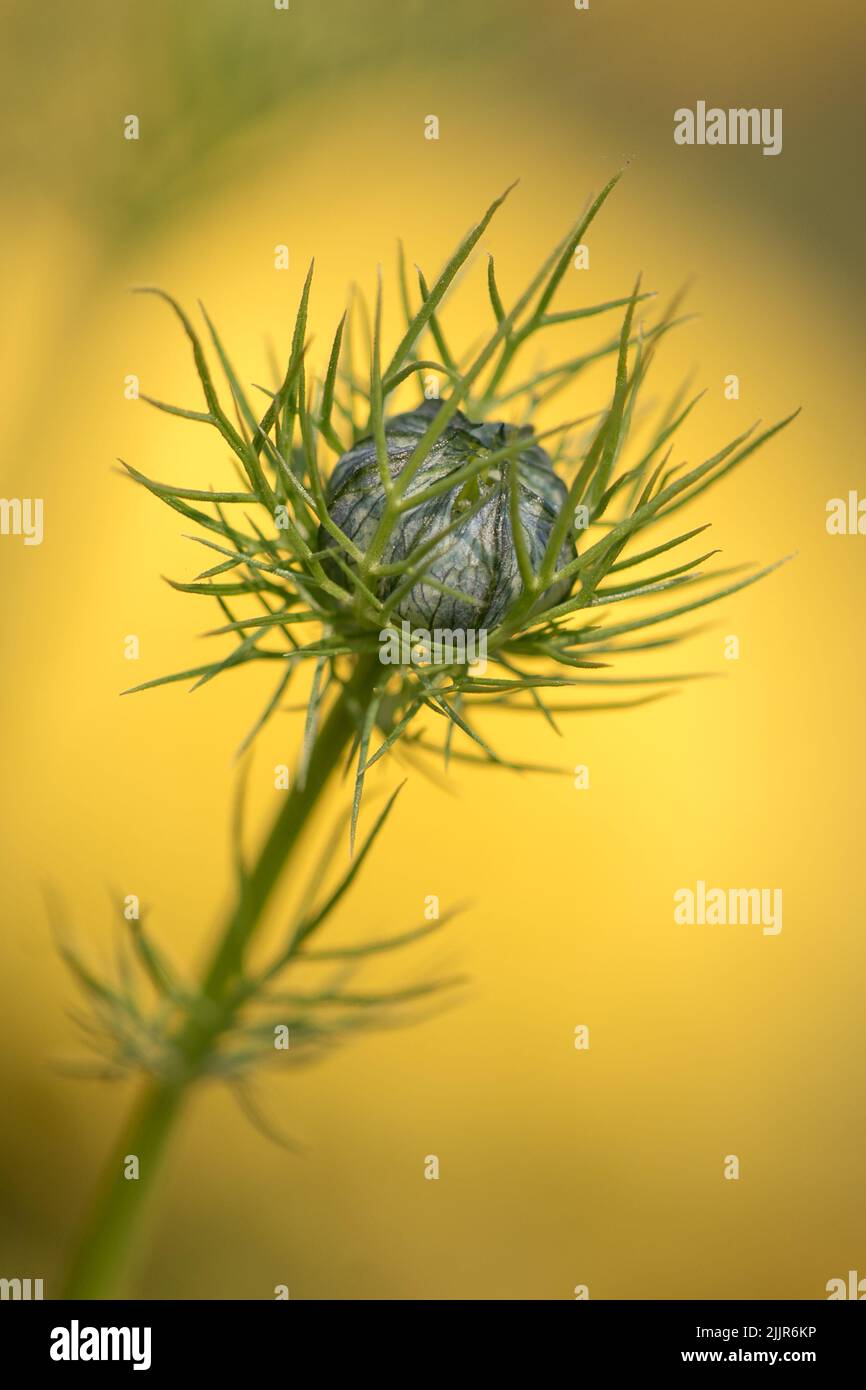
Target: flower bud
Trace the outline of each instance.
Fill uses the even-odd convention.
[[[407,561],[414,551],[457,522],[424,558],[424,574],[399,601],[393,616],[426,628],[491,630],[504,620],[524,589],[511,525],[509,469],[516,464],[518,484],[517,507],[533,572],[538,572],[554,522],[568,495],[543,448],[529,444],[511,461],[502,460],[398,516],[381,557],[382,564],[392,565]],[[362,551],[368,550],[386,505],[374,440],[366,437],[340,458],[329,482],[327,500],[332,519]],[[458,411],[414,474],[403,495],[409,499],[487,453],[495,453],[525,431],[504,423],[473,423]],[[386,424],[385,436],[391,478],[399,476],[441,404],[429,402],[412,411],[397,415]],[[540,608],[563,597],[570,584],[555,585],[538,603]],[[404,576],[381,579],[377,592],[385,600]],[[557,560],[560,567],[574,557],[574,543],[566,541]],[[337,544],[324,530],[320,534],[320,547]],[[437,584],[462,591],[466,598],[443,592]]]

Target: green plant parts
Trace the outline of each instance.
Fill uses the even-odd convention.
[[[292,681],[303,684],[304,735],[296,773],[258,850],[250,859],[240,851],[241,797],[235,817],[236,892],[199,983],[182,981],[141,921],[123,922],[125,951],[116,981],[97,978],[65,937],[62,950],[91,1006],[83,1025],[100,1055],[99,1075],[145,1074],[141,1096],[106,1170],[68,1278],[69,1296],[108,1297],[120,1289],[142,1208],[183,1103],[200,1078],[224,1081],[255,1118],[250,1076],[274,1051],[274,1029],[288,1026],[291,1062],[313,1058],[364,1029],[415,1016],[416,1001],[452,988],[459,981],[422,979],[385,994],[356,982],[367,961],[440,931],[445,921],[378,930],[368,941],[332,942],[325,932],[393,808],[395,792],[359,839],[362,796],[368,769],[399,747],[414,766],[440,756],[522,769],[528,767],[478,731],[477,714],[491,708],[534,712],[558,730],[559,715],[630,707],[661,697],[687,676],[620,673],[633,654],[669,647],[686,634],[664,626],[745,587],[775,567],[739,572],[705,567],[716,551],[692,554],[704,524],[680,529],[671,519],[789,423],[750,429],[694,465],[672,462],[677,432],[698,404],[683,388],[660,406],[644,404],[646,383],[661,343],[680,321],[676,306],[650,320],[639,283],[624,298],[575,309],[552,307],[578,246],[618,180],[614,177],[506,307],[491,256],[487,263],[488,330],[474,347],[452,344],[443,317],[449,294],[507,194],[495,200],[430,284],[419,270],[413,293],[401,250],[396,275],[403,327],[389,357],[383,350],[381,275],[371,313],[355,291],[318,376],[308,368],[307,321],[313,267],[303,287],[285,368],[256,412],[214,326],[202,308],[209,349],[183,309],[161,290],[188,337],[204,398],[198,410],[143,397],[160,410],[214,429],[232,456],[240,480],[233,490],[204,490],[153,480],[126,463],[128,475],[197,528],[192,539],[210,552],[207,568],[174,588],[217,603],[222,619],[212,633],[231,645],[206,663],[147,682],[139,690],[179,681],[199,686],[252,662],[271,662],[276,676],[270,697],[243,739],[243,750],[286,701]],[[347,826],[352,855],[331,893],[303,908],[266,966],[250,966],[250,946],[326,785],[349,759],[355,772]],[[398,625],[485,632],[486,666],[438,649],[385,663],[382,639]],[[576,385],[585,369],[608,359],[613,367],[608,398],[587,412],[549,425],[552,402]],[[620,329],[598,344],[539,367],[539,344],[584,331],[583,319],[622,311]],[[138,1182],[124,1182],[121,1160],[131,1153],[142,1161]],[[320,968],[320,983],[299,985],[294,970],[301,964]],[[210,360],[220,367],[228,390],[217,391]]]

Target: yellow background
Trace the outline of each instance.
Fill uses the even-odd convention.
[[[865,485],[858,59],[865,19],[853,4],[661,1],[435,4],[210,2],[9,8],[3,75],[3,495],[45,498],[44,545],[2,538],[2,829],[0,1274],[45,1278],[48,1297],[131,1090],[59,1075],[56,1063],[84,1054],[66,1010],[77,1000],[51,941],[40,886],[57,890],[91,959],[112,958],[110,890],[141,895],[162,945],[187,969],[200,961],[228,892],[232,753],[266,696],[270,672],[236,672],[189,697],[181,685],[121,701],[122,687],[205,659],[216,610],[170,590],[158,576],[189,578],[204,565],[184,522],[111,471],[117,454],[154,477],[201,487],[226,476],[223,453],[208,432],[123,399],[126,373],[158,397],[199,405],[186,345],[159,303],[126,295],[129,284],[156,283],[211,310],[246,380],[267,380],[266,336],[284,353],[307,261],[316,255],[311,356],[320,364],[351,279],[368,286],[400,236],[430,276],[496,192],[518,175],[522,181],[484,239],[512,296],[595,190],[629,157],[630,170],[591,233],[591,270],[566,282],[564,303],[589,303],[628,293],[637,270],[665,298],[693,275],[690,303],[702,315],[666,345],[656,372],[659,398],[691,368],[708,393],[675,454],[696,462],[759,416],[768,422],[802,404],[798,423],[687,513],[734,562],[797,558],[767,581],[711,611],[712,625],[678,652],[629,658],[628,673],[705,670],[718,674],[644,710],[566,718],[562,741],[529,717],[490,713],[484,731],[509,754],[590,768],[591,786],[455,766],[444,789],[411,772],[396,814],[332,931],[341,941],[414,925],[428,894],[473,904],[458,921],[380,978],[466,971],[473,983],[458,1003],[409,1029],[367,1036],[310,1070],[261,1077],[263,1108],[305,1147],[297,1157],[266,1143],[218,1089],[195,1096],[173,1143],[148,1223],[131,1296],[268,1298],[284,1282],[294,1298],[569,1298],[580,1283],[596,1298],[823,1298],[827,1279],[866,1269],[862,625],[865,539],[826,536],[825,502]],[[784,152],[675,147],[672,111],[697,102],[784,108]],[[782,887],[784,930],[674,926],[672,893],[701,879],[713,885]],[[253,760],[250,843],[274,806],[271,769],[298,748],[300,716],[282,713],[269,725]],[[452,335],[467,344],[478,332],[480,258],[449,312]],[[576,352],[613,330],[608,318],[574,328]],[[600,376],[575,404],[596,409],[608,384]],[[121,139],[126,114],[141,116],[140,142]],[[726,634],[741,638],[740,662],[722,659]],[[141,661],[123,659],[127,633],[141,637]],[[370,790],[386,791],[403,772],[389,765]],[[723,1180],[725,1155],[739,1155],[741,1180]],[[740,375],[741,400],[723,399],[727,373]],[[574,1051],[575,1025],[589,1025],[591,1050]],[[290,246],[290,271],[274,271],[277,242]],[[426,1154],[439,1155],[440,1181],[423,1180]],[[428,113],[441,121],[439,142],[422,138]],[[333,789],[325,819],[346,805],[346,789]]]

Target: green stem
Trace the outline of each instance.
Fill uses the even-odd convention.
[[[375,656],[359,658],[354,674],[337,699],[314,744],[303,785],[295,784],[274,820],[254,865],[248,872],[205,974],[196,1003],[181,1025],[174,1042],[179,1065],[176,1076],[151,1078],[146,1084],[104,1170],[100,1186],[62,1290],[62,1297],[80,1299],[114,1298],[130,1255],[132,1243],[167,1143],[192,1084],[200,1077],[215,1043],[232,1020],[235,992],[247,947],[262,918],[263,912],[324,788],[358,727],[360,713],[367,705],[379,667]],[[138,1179],[124,1177],[124,1168],[129,1155],[138,1158]]]

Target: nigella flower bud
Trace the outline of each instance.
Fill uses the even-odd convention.
[[[504,619],[523,588],[512,529],[509,502],[508,463],[500,462],[398,516],[381,559],[384,564],[398,564],[449,526],[465,511],[466,522],[459,522],[425,555],[424,574],[398,602],[393,616],[425,628],[492,630]],[[362,551],[367,549],[376,531],[386,503],[374,440],[366,437],[340,458],[329,482],[327,500],[332,518]],[[533,571],[539,569],[555,519],[566,500],[567,490],[543,448],[530,444],[517,456],[518,510]],[[408,499],[479,458],[479,451],[491,453],[502,448],[520,432],[517,427],[501,423],[474,424],[458,411],[405,488]],[[400,474],[441,403],[430,402],[387,422],[385,434],[391,477]],[[403,578],[390,576],[379,584],[378,596],[385,599]],[[548,591],[538,606],[559,600],[568,590],[568,582]],[[566,542],[559,555],[560,567],[574,557],[574,545]],[[322,530],[319,545],[332,546],[337,543]],[[466,598],[443,592],[438,584],[462,591]]]

